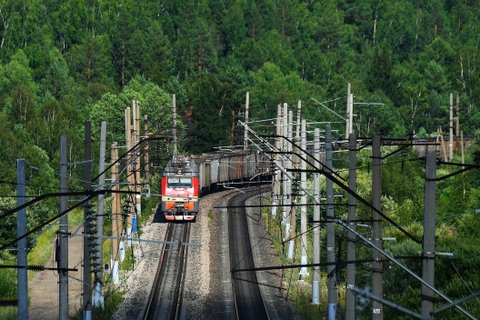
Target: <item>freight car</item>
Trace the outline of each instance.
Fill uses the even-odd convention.
[[[270,170],[270,161],[264,154],[251,151],[245,151],[241,152],[215,153],[192,157],[198,167],[199,175],[199,186],[200,194],[216,191],[232,185],[245,186],[259,180],[267,180],[271,177]]]
[[[167,221],[195,221],[198,211],[198,197],[204,194],[220,190],[233,185],[240,186],[244,186],[256,181],[268,180],[271,176],[270,167],[271,163],[265,154],[250,150],[248,151],[223,153],[221,152],[192,156],[190,160],[186,160],[174,162],[170,161],[165,169],[161,184],[162,188],[161,192],[162,196],[161,213]]]

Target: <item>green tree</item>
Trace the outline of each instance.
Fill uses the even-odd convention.
[[[68,55],[70,69],[75,79],[88,83],[101,83],[109,86],[113,86],[114,68],[111,55],[112,51],[112,45],[108,35],[103,34],[92,37],[84,37],[82,41],[78,44],[73,45]]]
[[[37,84],[33,81],[32,71],[29,66],[29,61],[23,50],[19,49],[11,58],[9,63],[3,66],[0,66],[0,77],[2,80],[0,83],[0,94],[4,94],[10,92],[14,87],[18,85],[22,85],[29,89],[32,93],[36,93],[37,89]]]
[[[129,83],[120,94],[116,94],[108,93],[102,96],[102,98],[91,106],[91,111],[89,117],[92,121],[92,132],[94,136],[98,136],[101,121],[106,121],[108,126],[107,139],[110,143],[114,141],[120,142],[125,141],[124,124],[124,110],[132,105],[132,100],[136,100],[140,102],[141,107],[140,114],[148,116],[151,131],[157,134],[164,135],[165,131],[170,129],[172,121],[171,111],[171,96],[158,86],[141,78],[136,78]]]
[[[287,103],[290,105],[296,105],[297,101],[304,97],[308,91],[310,86],[306,83],[294,72],[287,74],[282,73],[281,69],[273,63],[267,62],[256,72],[250,74],[252,86],[252,116],[261,119],[270,118],[276,114],[277,106],[280,103]]]

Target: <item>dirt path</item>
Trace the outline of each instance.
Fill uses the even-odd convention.
[[[36,272],[35,277],[28,283],[29,291],[29,320],[43,320],[58,319],[59,310],[58,287],[58,273],[55,271],[50,271]],[[79,310],[81,303],[81,296],[82,290],[81,279],[82,277],[81,264],[83,252],[83,237],[76,236],[69,239],[69,268],[78,268],[77,272],[69,272],[69,313],[71,317]],[[57,267],[53,255],[45,267]],[[82,234],[82,230],[78,230],[76,234]],[[56,241],[52,241],[51,244],[53,248]]]

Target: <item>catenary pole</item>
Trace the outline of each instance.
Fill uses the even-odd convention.
[[[452,161],[453,157],[453,93],[450,93],[450,100],[449,119],[449,155],[448,157],[449,161]]]
[[[177,154],[178,153],[177,146],[177,119],[176,100],[176,96],[174,93],[172,96],[172,100],[173,116],[172,114],[173,122],[173,127],[172,131],[173,135],[173,160],[176,160]]]
[[[83,262],[83,320],[92,320],[92,305],[91,301],[92,291],[91,258],[91,247],[92,241],[90,237],[91,235],[91,230],[92,218],[90,201],[86,201],[84,205],[84,233],[86,236],[84,237]],[[91,192],[92,165],[91,164],[91,124],[88,120],[85,124],[85,153],[84,176],[84,181],[83,183],[84,191]]]
[[[287,236],[291,239],[289,240],[288,253],[288,259],[294,259],[295,255],[295,246],[297,231],[296,221],[297,211],[297,206],[296,206],[298,198],[296,194],[299,189],[297,184],[298,182],[298,174],[294,172],[295,181],[290,182],[291,187],[289,193],[291,197],[290,224],[290,232]],[[293,160],[293,169],[299,169],[300,158],[298,156],[291,154],[292,150],[295,154],[300,150],[294,149],[295,147],[289,143],[288,146],[289,155],[291,155]],[[297,109],[297,116],[295,142],[297,146],[300,141],[300,117],[301,109],[300,104]],[[293,134],[293,111],[289,111],[289,122],[291,129],[289,133]]]
[[[281,170],[275,169],[275,163],[273,168],[272,166],[272,170],[274,170],[273,182],[272,195],[272,207],[271,212],[272,218],[276,217],[277,210],[277,206],[279,203],[278,199],[280,196],[280,188]],[[277,116],[276,121],[275,130],[277,137],[275,140],[275,146],[276,150],[280,150],[280,140],[279,136],[281,135],[281,122],[282,108],[280,103],[277,107]],[[276,162],[279,160],[279,156],[276,153],[273,157],[273,161]]]
[[[382,163],[381,154],[381,140],[380,136],[374,136],[372,143],[372,205],[379,210],[381,210],[381,161]],[[376,296],[383,297],[383,263],[379,261],[382,256],[376,249],[372,253],[374,262],[372,264],[372,293]],[[382,227],[381,221],[382,217],[375,211],[372,211],[373,229],[373,243],[378,247],[383,248]],[[383,320],[383,304],[378,301],[372,301],[372,320]]]
[[[138,217],[142,216],[141,215],[141,174],[141,148],[139,144],[140,142],[140,136],[141,131],[140,120],[141,119],[140,112],[140,105],[139,101],[135,101],[134,126],[135,144],[137,146],[134,152],[135,156],[135,190],[137,193],[135,196],[135,212]]]
[[[120,187],[118,179],[118,171],[119,165],[117,161],[118,159],[118,149],[117,142],[114,142],[111,147],[111,161],[112,165],[111,170],[111,178],[113,186],[112,189],[111,201],[112,213],[112,234],[113,238],[112,243],[112,282],[116,285],[120,284],[119,274],[120,246],[120,241],[118,240],[121,235],[122,228],[121,201],[121,195],[116,191],[120,191]]]
[[[288,215],[287,211],[289,208],[290,203],[289,186],[290,181],[283,172],[282,177],[283,182],[282,191],[283,196],[282,197],[283,202],[282,213],[282,221],[285,226],[286,230],[284,236],[284,240],[288,239],[289,227]],[[288,105],[284,102],[283,111],[283,116],[282,135],[288,137],[288,130],[289,132],[288,123]],[[283,157],[283,166],[285,169],[290,168],[290,163],[288,154]],[[282,152],[288,152],[288,143],[286,139],[282,139]]]
[[[350,123],[349,119],[350,111],[350,101],[351,85],[349,82],[347,85],[347,106],[346,110],[345,127],[345,138],[348,139],[350,131]]]
[[[59,232],[59,255],[57,259],[59,270],[58,272],[59,276],[59,320],[68,320],[69,316],[68,279],[68,235],[69,231],[68,214],[64,214],[60,219]],[[67,148],[67,136],[62,134],[60,142],[60,192],[64,193],[68,192],[68,177]],[[65,212],[68,208],[68,196],[61,196],[59,200],[59,212]]]
[[[326,181],[326,217],[328,221],[327,224],[327,261],[329,264],[327,268],[328,310],[327,308],[328,320],[332,320],[336,319],[337,298],[336,285],[336,272],[335,263],[336,259],[335,252],[335,236],[334,213],[333,199],[334,195],[333,190],[333,182],[327,178]],[[333,171],[333,155],[332,146],[331,125],[327,123],[325,133],[326,167]]]
[[[17,268],[17,283],[18,305],[18,319],[28,319],[28,282],[27,261],[27,238],[24,237],[17,242],[17,264],[23,268]],[[17,207],[24,205],[26,201],[26,190],[25,167],[25,159],[17,159],[16,163],[17,193]],[[17,237],[19,238],[27,233],[26,207],[18,211],[16,220],[17,224]]]
[[[306,171],[307,167],[307,163],[305,161],[301,161],[301,167],[302,171],[300,177],[301,175],[301,190],[299,190],[301,193],[300,201],[301,205],[300,209],[301,213],[301,264],[305,266],[308,262],[307,249],[308,249],[307,228],[308,228],[307,221],[307,194],[302,190],[306,190],[307,186],[307,175]],[[302,150],[306,150],[307,138],[306,132],[307,130],[306,126],[307,126],[305,118],[301,123],[301,146]],[[300,275],[302,279],[308,277],[308,268],[304,266],[301,268]],[[303,158],[306,159],[308,155],[303,151]]]
[[[459,95],[457,91],[456,96],[456,127],[455,125],[456,131],[456,136],[458,137],[460,134],[460,106]]]
[[[127,245],[131,245],[132,231],[132,223],[133,203],[130,198],[127,198],[127,221],[126,225]],[[129,106],[125,111],[125,124],[126,146],[127,150],[131,150],[132,146],[131,121],[131,111]],[[130,151],[127,155],[127,176],[128,188],[131,189],[134,183],[133,175],[132,152]]]
[[[293,229],[291,226],[292,219],[292,215],[295,215],[296,208],[295,207],[295,198],[292,194],[293,188],[293,182],[291,179],[287,179],[287,203],[290,207],[290,211],[286,218],[288,222],[287,221],[286,235],[286,239],[295,237],[289,232]],[[293,110],[288,110],[288,117],[287,124],[288,122],[287,136],[289,141],[293,140],[292,139],[293,131]],[[290,157],[290,158],[287,162],[289,169],[293,168],[294,164],[294,158],[292,155],[293,148],[292,144],[286,141],[286,146],[287,158]],[[289,256],[290,254],[290,247],[289,249]]]
[[[320,173],[316,172],[314,174],[314,214],[313,218],[314,222],[312,228],[313,226],[313,264],[316,265],[313,269],[312,282],[312,304],[316,305],[320,304],[321,295],[320,284],[320,266],[319,268],[320,260],[321,247],[320,240],[320,224],[319,222],[321,217],[320,214]],[[320,130],[317,128],[315,128],[314,133],[314,156],[317,161],[320,161]]]
[[[149,156],[150,149],[149,142],[148,142],[144,144],[144,176],[145,182],[146,196],[149,197],[151,192],[150,187],[150,154]],[[148,123],[148,115],[144,115],[144,134],[145,138],[149,138]]]
[[[346,269],[346,309],[345,320],[355,320],[355,295],[352,290],[355,286],[356,270],[355,263],[347,264]],[[349,159],[348,164],[349,168],[348,183],[348,187],[354,192],[356,192],[356,168],[357,164],[356,153],[356,135],[353,131],[349,136]],[[354,233],[350,231],[347,231],[347,261],[356,261],[356,245],[355,247],[356,237]],[[348,201],[348,223],[350,227],[355,230],[356,223],[352,221],[356,221],[356,198],[349,194]]]
[[[248,146],[248,130],[249,112],[249,92],[246,92],[245,112],[245,116],[244,118],[245,122],[244,135],[244,150],[247,150]]]
[[[98,250],[96,255],[95,278],[93,297],[93,303],[94,305],[103,309],[104,305],[103,286],[103,238],[102,240],[103,233],[105,198],[104,194],[99,194],[97,204],[96,227],[96,233],[97,237],[96,242],[96,249]],[[105,189],[105,163],[106,141],[107,122],[103,121],[101,122],[100,139],[99,162],[99,189]]]
[[[422,279],[431,286],[434,286],[435,246],[435,228],[436,186],[435,177],[436,179],[436,153],[434,149],[427,146],[425,177],[425,191],[424,200],[425,204],[424,213],[424,232],[422,258]],[[422,296],[421,311],[422,315],[429,318],[432,317],[433,303],[435,296],[434,292],[422,283]]]

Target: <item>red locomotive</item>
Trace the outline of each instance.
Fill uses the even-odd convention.
[[[198,170],[193,160],[181,159],[174,159],[169,162],[164,171],[161,183],[161,192],[162,196],[161,205],[161,212],[167,221],[195,221],[199,210],[199,189]]]

